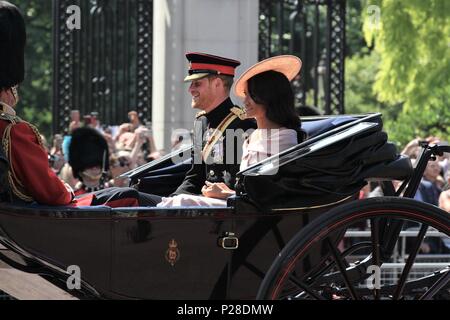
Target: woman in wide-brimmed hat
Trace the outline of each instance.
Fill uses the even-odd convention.
[[[284,55],[270,58],[256,64],[247,70],[237,81],[234,88],[235,94],[243,100],[247,117],[256,119],[258,129],[253,132],[245,142],[243,148],[243,155],[240,169],[242,170],[264,159],[296,145],[304,140],[304,133],[301,129],[300,119],[294,108],[294,95],[290,82],[300,71],[302,64],[300,59],[291,55]],[[236,193],[223,183],[210,183],[206,181],[202,190],[203,196],[180,195],[169,198],[164,198],[158,207],[189,206],[209,206],[226,205],[226,199]]]

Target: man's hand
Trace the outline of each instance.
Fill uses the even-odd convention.
[[[73,188],[67,183],[65,181],[61,180],[61,181],[64,185],[66,189],[72,196],[72,202],[75,196]]]
[[[202,192],[203,196],[211,198],[222,199],[226,199],[230,197],[231,196],[235,195],[235,191],[229,188],[226,184],[222,183],[211,183],[207,181],[206,180],[205,185],[202,189]]]

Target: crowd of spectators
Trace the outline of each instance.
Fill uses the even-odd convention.
[[[156,148],[151,126],[142,124],[136,111],[129,111],[128,116],[129,121],[118,126],[104,125],[100,123],[98,113],[94,112],[88,115],[83,116],[83,121],[78,110],[71,110],[71,121],[66,134],[55,134],[50,146],[47,142],[47,146],[49,157],[49,165],[59,176],[63,180],[76,190],[80,187],[80,181],[73,176],[71,167],[69,164],[69,149],[72,132],[81,127],[86,126],[90,127],[98,131],[105,139],[108,145],[109,153],[109,163],[108,180],[104,187],[127,187],[129,182],[125,179],[119,178],[119,176],[126,172],[153,160],[160,158],[163,152]]]
[[[445,211],[450,212],[450,154],[446,153],[435,160],[430,160],[428,163],[417,191],[414,198],[419,201],[426,202],[439,207]],[[446,254],[450,253],[450,239],[447,237],[442,238],[436,237],[427,237],[423,242],[420,250],[422,254]],[[421,154],[423,143],[434,144],[438,143],[443,144],[447,143],[436,137],[429,137],[425,139],[417,138],[409,142],[402,151],[401,153],[409,157],[414,167]],[[376,183],[370,183],[361,190],[359,199],[384,196],[381,186]],[[364,223],[352,225],[352,229],[359,230],[366,230],[371,227]],[[403,226],[409,230],[418,230],[418,225],[407,225]],[[394,188],[397,190],[403,181],[393,181]],[[358,239],[346,239],[352,243]],[[407,242],[407,248],[409,242],[410,238]]]
[[[435,205],[450,213],[450,156],[447,152],[438,157],[434,161],[430,160],[424,172],[423,177],[414,199]],[[431,136],[425,139],[417,138],[409,142],[404,149],[402,153],[410,157],[413,162],[417,161],[420,155],[422,149],[421,144],[425,142],[431,144],[448,144],[439,138]],[[422,244],[421,249],[422,253],[442,253],[446,254],[450,253],[450,240],[447,236],[446,238],[426,238]]]
[[[435,161],[429,161],[425,171],[418,191],[416,194],[415,199],[429,203],[438,206],[444,210],[450,212],[450,191],[449,187],[450,183],[450,156],[447,152],[443,156],[438,156]],[[429,137],[425,139],[417,138],[409,142],[404,149],[402,153],[410,157],[413,162],[417,160],[420,155],[422,142],[426,142],[430,144],[447,143],[436,137]]]
[[[444,155],[436,158],[435,160],[431,159],[428,163],[417,191],[414,198],[417,200],[437,206],[450,213],[450,155],[446,152]],[[414,165],[419,158],[422,150],[422,143],[435,144],[448,144],[437,137],[431,136],[424,139],[420,138],[414,139],[407,144],[401,153],[409,157]],[[432,253],[450,253],[450,239],[446,238],[431,238],[425,238],[421,248],[421,253],[425,254]],[[369,185],[361,192],[360,198],[383,196],[380,185],[373,188]],[[394,186],[397,190],[402,181],[394,181]]]

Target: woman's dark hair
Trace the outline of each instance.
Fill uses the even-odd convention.
[[[26,38],[25,23],[22,15],[17,7],[6,1],[0,1],[0,90],[9,88],[19,84],[24,80],[24,54]]]
[[[289,80],[282,73],[271,70],[256,75],[248,80],[248,93],[255,102],[266,107],[266,117],[270,120],[284,127],[298,131],[299,143],[305,139],[305,135],[303,130],[301,130],[301,121],[294,107],[294,94]]]

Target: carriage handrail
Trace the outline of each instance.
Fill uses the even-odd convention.
[[[339,127],[340,131],[332,135],[328,135],[321,140],[312,142],[308,140],[306,144],[302,147],[300,147],[303,143],[292,148],[285,152],[278,154],[260,162],[252,167],[238,173],[238,175],[262,175],[267,174],[271,171],[297,160],[302,157],[322,149],[335,143],[378,126],[378,123],[368,122],[360,122],[355,124],[349,128],[343,129]]]
[[[436,156],[440,156],[444,153],[450,153],[450,146],[442,144],[428,144],[428,142],[422,142],[421,147],[423,148],[418,160],[412,176],[402,184],[398,191],[396,195],[399,196],[403,191],[406,187],[403,197],[414,198],[427,165],[430,159],[434,158]]]
[[[380,125],[370,121],[377,118],[381,118],[381,113],[372,113],[374,114],[369,114],[344,125],[340,126],[311,138],[306,140],[299,144],[283,151],[275,155],[265,159],[237,173],[237,178],[247,174],[249,172],[254,171],[258,167],[262,167],[280,159],[282,157],[292,152],[298,151],[300,157],[303,155],[302,151],[307,151],[307,147],[312,144],[326,138],[339,133],[363,122],[372,123],[375,125]],[[282,163],[286,164],[297,159],[298,158],[294,158],[287,162]]]
[[[124,173],[118,177],[121,178],[133,178],[133,177],[145,172],[146,171],[151,168],[156,166],[172,158],[179,158],[178,155],[183,154],[184,154],[189,151],[189,156],[192,149],[192,145],[189,146],[175,151],[174,151],[164,156],[159,159],[152,161],[144,165]]]
[[[355,120],[351,122],[338,127],[314,137],[313,137],[298,145],[284,151],[275,156],[281,156],[290,152],[295,149],[314,142],[324,138],[330,135],[350,127],[360,122],[369,121],[378,117],[382,117],[380,113],[373,113],[365,115],[346,115],[346,117],[355,118]],[[179,158],[179,155],[188,152],[190,153],[192,149],[192,144],[186,147],[172,152],[166,155],[159,159],[150,162],[144,165],[126,172],[120,175],[119,178],[132,178],[146,172],[147,170],[160,164],[172,158]],[[323,120],[333,118],[337,119],[343,115],[332,115],[330,116],[316,116],[302,117],[302,121],[306,122],[313,121]],[[239,175],[244,172],[253,168],[260,164],[261,162],[254,165],[237,174]],[[263,162],[271,160],[269,158],[263,161]]]

